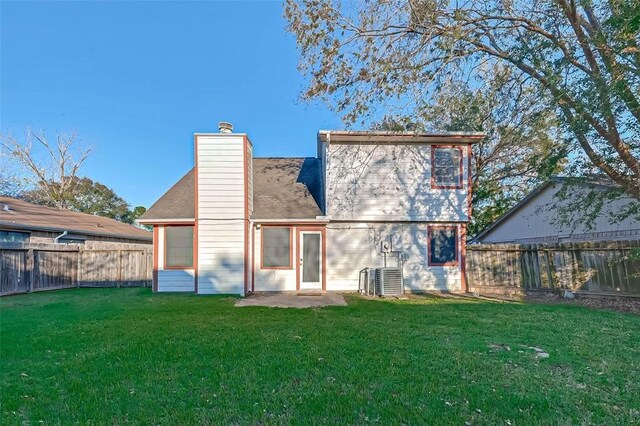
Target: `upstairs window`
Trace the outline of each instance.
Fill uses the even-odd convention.
[[[461,147],[453,147],[433,146],[431,152],[432,175],[431,184],[433,188],[443,189],[446,188],[452,189],[457,188],[462,188],[462,163],[463,159]]]
[[[428,253],[429,265],[435,266],[450,265],[458,265],[457,240],[457,226],[432,226],[428,228]]]
[[[30,233],[22,232],[10,231],[0,230],[0,242],[9,243],[18,243],[29,242]]]
[[[193,246],[194,242],[193,238],[194,230],[194,226],[165,226],[165,268],[182,269],[193,268]]]
[[[262,269],[288,269],[292,268],[291,244],[291,228],[287,227],[262,227]]]

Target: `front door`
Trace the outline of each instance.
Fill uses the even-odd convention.
[[[322,237],[322,231],[300,231],[299,236],[299,242],[300,246],[299,257],[300,290],[322,290]]]

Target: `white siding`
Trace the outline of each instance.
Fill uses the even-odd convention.
[[[158,243],[157,247],[158,251],[158,283],[157,292],[193,292],[195,289],[194,269],[182,270],[173,270],[175,269],[165,270],[164,268],[165,226],[158,226]]]
[[[461,275],[460,266],[429,266],[427,256],[427,224],[407,223],[357,223],[343,224],[329,223],[326,229],[327,258],[326,285],[327,291],[358,291],[359,271],[366,267],[384,267],[384,257],[380,250],[381,242],[391,236],[394,250],[402,251],[406,257],[403,268],[406,291],[461,291]],[[254,229],[255,244],[253,253],[254,263],[253,271],[255,292],[284,291],[296,291],[296,247],[297,241],[294,227],[292,231],[294,236],[292,249],[293,263],[292,269],[261,269],[261,230]],[[387,266],[397,266],[396,254],[388,257]],[[460,247],[458,247],[458,264],[460,261]]]
[[[247,168],[248,168],[247,172],[248,182],[247,181],[248,189],[248,208],[249,218],[253,213],[253,154],[253,148],[251,144],[252,143],[248,143],[247,150]]]
[[[557,207],[564,205],[569,201],[559,201],[554,195],[561,189],[562,185],[555,184],[548,187],[481,239],[481,242],[544,242],[625,239],[632,239],[640,236],[640,221],[629,218],[618,223],[609,223],[609,211],[620,211],[626,202],[622,200],[617,200],[603,208],[603,212],[594,222],[591,230],[582,224],[574,227],[566,224],[559,224],[557,220],[558,213]],[[588,196],[577,187],[570,190],[576,199]],[[581,215],[580,211],[575,211],[574,215]]]
[[[296,270],[295,266],[296,240],[295,228],[292,228],[293,238],[293,244],[291,248],[292,260],[292,269],[261,269],[262,249],[262,245],[261,230],[257,228],[254,232],[255,243],[254,252],[254,290],[257,292],[280,291],[296,291]]]
[[[197,157],[198,207],[197,217],[198,223],[198,294],[244,294],[244,223],[245,219],[244,178],[244,136],[238,134],[216,135],[197,135],[196,140]]]
[[[194,292],[195,288],[194,275],[194,269],[189,269],[187,270],[158,270],[158,292]]]
[[[366,267],[380,267],[384,265],[384,257],[380,250],[380,243],[391,236],[394,251],[402,251],[406,257],[403,269],[406,291],[427,291],[434,290],[461,291],[461,277],[460,266],[429,266],[427,256],[427,224],[408,223],[398,224],[361,223],[341,224],[332,223],[327,226],[327,291],[358,291],[359,271]],[[386,266],[397,266],[396,255],[389,255]],[[460,258],[460,249],[457,254]]]
[[[327,213],[332,220],[351,220],[368,221],[372,220],[397,221],[467,221],[467,208],[468,166],[466,145],[463,149],[463,189],[431,189],[431,144],[329,144],[326,161],[326,191]]]

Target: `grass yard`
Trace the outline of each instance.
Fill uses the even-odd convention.
[[[79,289],[10,297],[0,300],[1,410],[2,424],[43,423],[243,424],[320,423],[343,424],[379,423],[480,424],[512,425],[594,423],[627,424],[640,422],[640,316],[564,305],[524,305],[428,298],[414,298],[407,301],[367,301],[351,295],[348,306],[307,310],[233,307],[234,298],[153,294],[147,289]],[[548,352],[549,358],[537,358],[534,346]]]

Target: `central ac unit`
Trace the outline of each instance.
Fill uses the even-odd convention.
[[[377,268],[375,271],[375,282],[376,294],[383,296],[395,296],[404,294],[404,287],[402,270],[401,268],[387,267],[382,268]]]

